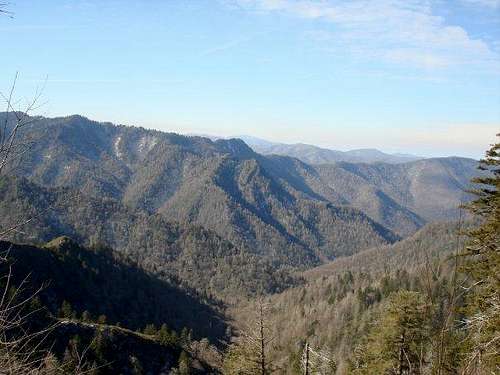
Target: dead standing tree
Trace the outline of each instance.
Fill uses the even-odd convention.
[[[301,365],[302,369],[304,375],[331,375],[335,373],[337,368],[336,363],[332,355],[329,351],[325,349],[317,350],[313,349],[309,342],[306,342],[302,355]]]
[[[260,299],[257,303],[255,316],[253,320],[248,324],[246,329],[242,330],[237,340],[229,346],[224,363],[223,374],[234,375],[269,375],[278,370],[274,365],[269,356],[270,345],[274,339],[268,319],[268,314],[269,306]]]

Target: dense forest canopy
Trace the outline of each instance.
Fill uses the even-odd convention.
[[[291,157],[257,154],[241,140],[212,140],[95,122],[80,116],[51,119],[12,112],[2,114],[5,134],[0,178],[3,288],[8,298],[5,312],[21,298],[19,323],[2,328],[7,342],[16,342],[20,332],[27,332],[24,346],[39,342],[29,357],[15,345],[3,348],[12,369],[31,368],[40,373],[148,373],[303,374],[408,374],[445,373],[484,374],[498,369],[498,273],[499,251],[498,144],[491,147],[476,174],[477,161],[457,158],[420,160],[397,164],[343,162],[311,166]],[[20,145],[29,144],[20,157],[11,158],[8,137],[15,132]],[[48,329],[43,339],[36,338]]]

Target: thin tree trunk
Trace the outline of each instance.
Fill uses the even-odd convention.
[[[404,355],[404,344],[405,338],[403,333],[401,336],[401,342],[400,346],[399,355],[398,362],[399,360],[398,367],[398,375],[403,375],[403,371]]]
[[[305,358],[304,373],[305,375],[309,375],[309,345],[306,341],[305,352]]]
[[[266,375],[265,351],[264,327],[263,316],[263,308],[261,303],[260,308],[260,329],[261,357],[261,375]]]

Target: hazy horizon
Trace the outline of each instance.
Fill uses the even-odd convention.
[[[16,73],[20,74],[16,91],[19,96],[28,98],[41,86],[45,86],[41,114],[51,117],[76,113],[94,119],[182,133],[203,133],[224,136],[247,134],[275,142],[310,144],[338,150],[376,148],[389,153],[405,153],[426,156],[454,155],[481,158],[500,130],[500,3],[496,0],[460,0],[452,4],[440,1],[418,0],[347,1],[231,0],[189,2],[89,1],[70,0],[46,3],[19,1],[8,5],[12,18],[2,17],[0,39],[12,58],[0,59],[0,91],[7,92]]]
[[[478,160],[482,159],[485,155],[485,151],[477,155],[456,154],[443,152],[439,153],[414,153],[407,151],[398,151],[398,148],[390,149],[375,145],[367,146],[351,147],[340,145],[339,147],[305,142],[301,140],[293,141],[284,141],[277,138],[272,139],[251,134],[236,134],[228,133],[228,135],[207,133],[192,131],[181,129],[169,128],[154,126],[149,126],[138,123],[117,122],[100,118],[91,117],[81,113],[63,114],[54,115],[46,113],[37,113],[38,115],[49,118],[77,116],[82,116],[94,121],[101,123],[110,123],[121,126],[140,127],[151,130],[155,130],[169,133],[173,133],[186,136],[196,136],[214,139],[225,139],[249,137],[262,141],[276,144],[291,145],[296,145],[300,144],[317,147],[325,149],[344,152],[362,150],[376,150],[391,155],[398,155],[396,154],[425,158],[456,157],[470,158]],[[491,138],[495,139],[495,135]],[[489,143],[495,143],[493,141]]]

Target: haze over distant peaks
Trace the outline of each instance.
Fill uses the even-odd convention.
[[[256,152],[266,155],[273,154],[294,157],[309,164],[324,164],[342,161],[349,162],[366,163],[385,162],[383,163],[397,164],[424,159],[425,158],[414,155],[399,153],[389,154],[373,148],[359,149],[344,151],[335,150],[302,143],[290,144],[271,142],[257,137],[246,135],[240,135],[233,137],[241,139],[251,147]]]
[[[221,139],[241,139],[256,152],[265,155],[277,155],[293,157],[309,164],[326,164],[336,162],[373,163],[381,162],[392,164],[398,164],[425,159],[424,157],[403,153],[386,153],[374,148],[367,148],[344,151],[330,149],[308,144],[301,143],[289,144],[269,141],[264,139],[249,135],[240,135],[225,137],[220,136],[196,133],[189,134],[189,136],[199,136],[211,139],[213,141]]]

